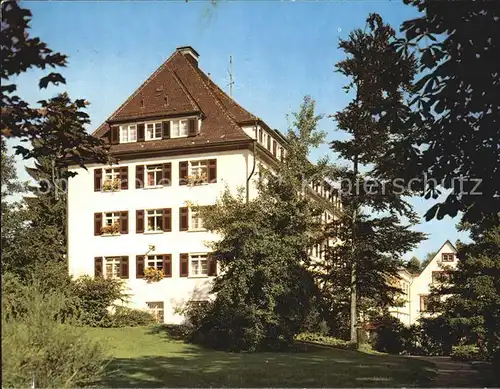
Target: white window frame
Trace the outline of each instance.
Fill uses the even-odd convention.
[[[115,168],[105,168],[104,170],[103,181],[110,180],[119,179],[120,175],[120,173],[119,169]]]
[[[150,123],[145,123],[145,139],[148,140],[157,140],[162,139],[162,123],[160,122],[148,122]],[[151,135],[148,128],[149,126],[153,126],[153,134]],[[157,133],[159,127],[159,135],[158,137]]]
[[[164,270],[163,267],[163,255],[149,255],[146,257],[145,268],[153,268],[157,270]]]
[[[189,131],[189,119],[179,119],[177,120],[172,120],[170,123],[170,136],[171,138],[175,138],[188,137]],[[182,128],[183,132],[181,134],[181,130]]]
[[[154,233],[163,232],[162,226],[163,210],[164,209],[147,209],[145,212],[145,222],[144,231],[147,233]],[[153,218],[153,229],[149,229],[149,221],[150,217]],[[160,222],[159,227],[157,221],[159,220],[156,218],[159,218]]]
[[[189,167],[188,174],[191,176],[196,174],[200,174],[200,170],[206,174],[208,180],[208,160],[204,159],[202,160],[195,160],[189,161]]]
[[[208,277],[208,253],[190,253],[189,256],[189,277]],[[203,272],[203,262],[205,262],[205,272]]]
[[[137,142],[137,125],[135,124],[132,124],[128,125],[123,125],[119,126],[120,143],[130,143]]]
[[[105,278],[120,278],[121,268],[121,257],[104,257],[103,260],[103,274]],[[108,265],[110,265],[111,269],[111,274],[108,274]]]
[[[149,312],[153,315],[158,322],[163,323],[164,321],[164,302],[162,301],[155,301],[151,302],[146,302],[147,308]]]
[[[120,212],[104,212],[103,215],[103,227],[106,226],[111,226],[115,224],[115,223],[118,224],[120,223]],[[111,221],[111,223],[108,223],[108,221]]]
[[[163,176],[163,165],[159,164],[152,164],[148,165],[145,165],[145,178],[144,187],[147,188],[154,188],[161,187],[161,185],[157,184],[157,182],[162,180]],[[149,173],[153,173],[154,179],[154,184],[149,184]],[[158,174],[160,175],[159,180],[158,179]]]
[[[200,214],[200,210],[196,210],[196,211],[190,208],[189,209],[189,230],[192,231],[206,231],[206,229],[203,224],[203,219]]]

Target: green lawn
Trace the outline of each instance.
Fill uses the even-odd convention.
[[[211,351],[177,341],[168,340],[164,334],[154,334],[148,327],[131,328],[103,329],[97,328],[89,329],[89,334],[93,339],[98,339],[106,344],[113,358],[107,369],[107,374],[100,384],[107,387],[280,387],[375,387],[428,386],[435,374],[432,363],[397,356],[373,355],[359,352],[327,348],[309,347],[307,351],[286,353],[270,353],[240,354]]]

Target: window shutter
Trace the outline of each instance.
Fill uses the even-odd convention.
[[[129,277],[129,265],[128,256],[123,256],[122,258],[121,256],[120,267],[120,278],[124,279],[128,279]]]
[[[143,188],[144,186],[144,165],[137,165],[136,168],[136,178],[135,187],[138,188]]]
[[[163,257],[163,270],[165,277],[172,277],[172,266],[171,255],[169,254],[164,254]]]
[[[164,209],[163,210],[162,219],[163,223],[162,224],[162,228],[164,232],[171,232],[172,228],[171,219],[171,208],[166,208]]]
[[[187,185],[188,167],[188,162],[186,161],[181,161],[183,162],[179,162],[179,185]]]
[[[182,207],[180,208],[179,209],[179,230],[182,231],[187,231],[189,228],[189,221],[188,216],[189,218],[188,208],[186,207]]]
[[[217,160],[215,159],[210,159],[208,162],[208,183],[216,183],[217,181]]]
[[[162,167],[162,180],[163,178],[162,185],[165,186],[170,186],[172,182],[171,179],[171,163],[164,163]]]
[[[111,139],[111,144],[118,144],[119,142],[119,126],[111,126],[110,132],[111,130],[111,136],[110,141]]]
[[[180,256],[180,277],[188,277],[189,273],[189,254],[185,253],[181,253]]]
[[[216,258],[209,255],[207,259],[207,270],[208,276],[216,276],[217,274],[217,262]]]
[[[137,141],[144,141],[145,139],[145,124],[143,123],[139,124],[137,124]]]
[[[94,191],[97,192],[102,190],[102,173],[103,169],[99,168],[98,169],[94,169]]]
[[[195,136],[197,135],[198,119],[197,119],[191,118],[193,119],[189,119],[188,124],[188,136]]]
[[[136,213],[136,233],[143,233],[144,231],[144,210],[137,210]]]
[[[136,255],[136,278],[139,279],[144,277],[144,256],[142,256],[138,255],[137,257]]]
[[[97,277],[102,277],[103,275],[103,257],[95,257],[94,260],[94,276]]]
[[[119,171],[120,177],[120,189],[123,190],[127,190],[128,188],[128,166],[123,166],[125,167],[121,167]]]
[[[162,137],[163,139],[167,139],[170,138],[170,121],[165,121],[163,122],[162,123]]]
[[[120,234],[128,234],[128,211],[123,211],[121,212],[120,213]]]
[[[94,234],[95,236],[99,236],[101,235],[102,223],[103,223],[102,218],[102,213],[98,212],[100,213],[94,213]]]

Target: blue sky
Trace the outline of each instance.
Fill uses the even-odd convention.
[[[48,98],[66,89],[72,98],[86,98],[91,104],[88,110],[92,121],[89,131],[97,127],[155,70],[165,61],[178,46],[191,45],[200,53],[200,67],[227,92],[229,56],[233,57],[233,96],[241,105],[267,122],[271,127],[286,130],[288,125],[286,115],[297,110],[304,95],[309,94],[316,100],[318,113],[328,115],[344,107],[348,101],[348,97],[341,88],[347,80],[334,72],[334,64],[343,58],[343,53],[337,48],[338,38],[346,38],[351,29],[364,27],[366,18],[371,11],[381,14],[384,20],[397,28],[402,21],[418,16],[416,8],[404,5],[401,1],[219,1],[214,5],[209,1],[191,1],[24,2],[33,13],[32,34],[41,37],[52,49],[69,55],[69,65],[62,72],[67,82],[67,86],[40,91],[36,87],[41,72],[30,72],[17,80],[21,96],[33,103],[43,98]],[[467,235],[456,231],[457,219],[447,218],[441,221],[424,222],[415,228],[429,234],[429,238],[404,257],[415,255],[422,259],[427,252],[437,250],[445,240],[467,239]],[[333,120],[325,117],[319,124],[328,134],[328,140],[338,138]],[[413,199],[416,210],[422,215],[432,204],[424,199]],[[312,152],[311,159],[331,153],[326,145]]]

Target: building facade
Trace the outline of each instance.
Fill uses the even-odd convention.
[[[399,319],[406,325],[411,325],[417,322],[419,318],[431,316],[428,310],[429,296],[431,292],[431,287],[442,281],[443,274],[446,270],[446,268],[455,269],[457,264],[456,248],[448,239],[441,247],[432,259],[422,271],[418,274],[411,274],[405,269],[401,269],[399,273],[400,276],[399,285],[402,291],[401,298],[402,302],[401,306],[391,308],[390,311],[393,316]]]
[[[111,153],[118,161],[110,166],[88,164],[87,170],[75,166],[70,169],[78,174],[70,180],[68,188],[68,253],[70,274],[75,277],[86,275],[124,278],[131,296],[130,307],[150,309],[162,322],[179,323],[184,319],[178,311],[191,301],[205,301],[209,298],[210,282],[218,271],[218,265],[210,256],[209,242],[217,238],[203,228],[203,220],[189,205],[212,205],[226,186],[233,190],[243,188],[248,199],[257,195],[256,182],[261,166],[271,167],[286,158],[286,140],[279,131],[272,129],[263,121],[240,106],[220,89],[198,66],[199,54],[189,46],[179,48],[94,132],[94,136],[107,140],[111,145]],[[340,207],[340,200],[331,186],[325,182],[309,186],[317,195],[329,200],[334,207]],[[144,277],[150,270],[163,272],[164,278],[156,282],[149,282]],[[321,257],[321,248],[313,248],[311,255]],[[330,220],[334,212],[324,214],[325,221]]]

